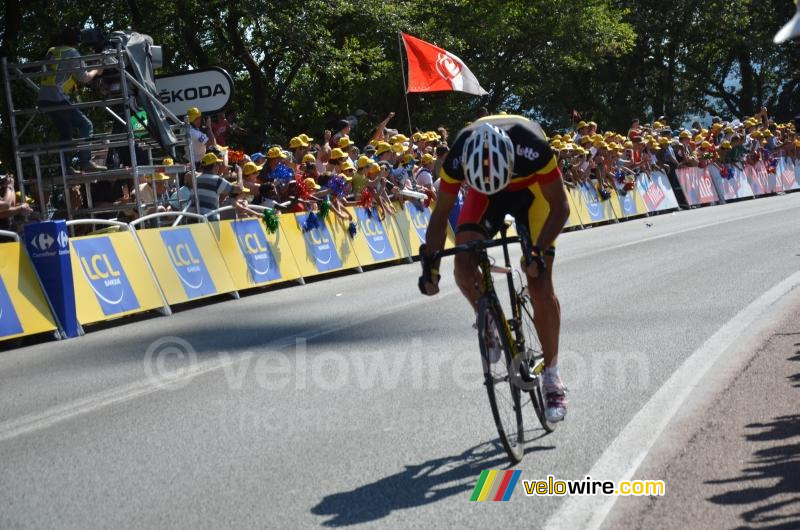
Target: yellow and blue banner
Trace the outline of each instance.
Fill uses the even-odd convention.
[[[424,243],[428,226],[430,221],[432,209],[435,209],[435,204],[430,208],[424,207],[413,201],[409,201],[402,206],[397,206],[398,212],[394,219],[399,230],[402,236],[408,245],[412,256],[418,256],[420,245]],[[448,223],[444,248],[448,249],[453,247],[455,242],[455,235]]]
[[[593,181],[590,181],[579,184],[575,191],[579,198],[583,203],[585,207],[585,212],[589,217],[583,221],[583,225],[609,221],[617,219],[611,200],[602,200]]]
[[[357,235],[351,242],[361,265],[366,265],[404,258],[410,256],[407,248],[396,226],[389,215],[381,221],[377,208],[368,209],[361,207],[356,207],[348,209],[352,215],[357,226]]]
[[[521,474],[521,470],[483,470],[480,475],[477,483],[470,498],[470,501],[509,501]]]
[[[164,303],[157,284],[131,233],[126,231],[109,234],[70,238],[69,242],[71,250],[70,255],[78,321],[82,324],[87,324],[163,307]]]
[[[235,291],[235,287],[218,244],[207,223],[200,223],[181,227],[148,229],[136,231],[142,246],[169,304],[180,303],[191,300]]]
[[[0,243],[0,341],[36,334],[55,331],[57,326],[28,256],[20,242]]]
[[[618,190],[612,190],[611,203],[615,216],[619,219],[643,215],[648,213],[646,205],[636,187],[624,194]]]
[[[237,290],[250,288],[299,278],[300,274],[287,239],[280,228],[273,234],[267,234],[260,219],[246,218],[245,219],[227,220],[211,223],[211,229],[215,234],[227,267]],[[282,220],[293,220],[293,216],[282,216]]]
[[[315,213],[317,223],[310,223],[309,218],[310,213],[298,213],[281,217],[281,228],[287,238],[291,251],[295,258],[300,273],[304,278],[328,272],[359,267],[359,263],[350,243],[346,225],[333,218],[333,214],[329,214],[325,220]]]

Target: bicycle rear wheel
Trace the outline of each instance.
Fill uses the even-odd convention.
[[[527,294],[518,297],[521,317],[520,329],[524,337],[526,351],[522,353],[530,365],[530,374],[536,379],[531,383],[526,384],[537,419],[544,430],[549,434],[555,430],[556,424],[548,421],[545,414],[545,406],[544,393],[542,385],[543,379],[544,362],[541,348],[533,321],[533,311],[531,301]]]
[[[523,455],[522,443],[524,439],[523,422],[521,407],[521,390],[515,385],[508,369],[513,369],[512,352],[500,313],[494,303],[488,297],[480,301],[478,316],[478,332],[485,377],[485,384],[492,412],[501,442],[513,464],[519,462]]]

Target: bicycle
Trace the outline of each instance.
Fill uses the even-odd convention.
[[[556,428],[554,424],[546,420],[544,396],[542,385],[544,362],[533,322],[533,311],[530,296],[520,277],[519,290],[515,287],[508,249],[509,243],[520,243],[526,256],[530,254],[531,241],[524,227],[518,226],[519,236],[507,237],[508,224],[503,224],[500,240],[474,241],[434,253],[429,259],[434,262],[440,258],[463,252],[477,253],[481,275],[479,306],[477,321],[478,334],[487,391],[494,420],[503,446],[511,461],[516,464],[522,459],[524,436],[521,393],[529,394],[538,421],[548,434]],[[512,318],[507,320],[494,285],[493,273],[504,273],[507,279]],[[488,253],[488,248],[503,246],[505,267],[496,267]],[[505,363],[501,362],[494,349],[496,344],[500,345]]]

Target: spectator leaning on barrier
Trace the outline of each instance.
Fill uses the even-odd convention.
[[[207,153],[200,162],[202,173],[196,177],[197,194],[199,202],[199,214],[205,215],[219,208],[221,202],[230,194],[233,189],[232,185],[220,176],[224,168],[224,160],[218,157],[213,153]],[[218,214],[208,218],[210,220],[219,220]]]
[[[48,64],[46,68],[50,74],[41,78],[41,84],[38,94],[38,105],[45,110],[58,131],[60,141],[69,141],[73,139],[73,129],[77,130],[80,138],[90,138],[93,134],[93,124],[79,108],[73,106],[70,96],[77,92],[79,84],[86,85],[103,72],[101,68],[87,70],[76,47],[79,43],[79,29],[72,27],[66,27],[61,29],[47,55],[49,61],[64,61],[57,64]],[[85,148],[78,152],[79,167],[83,171],[92,171],[105,170],[105,167],[94,164],[91,159],[91,152]],[[47,107],[68,107],[57,110],[46,111]]]
[[[433,184],[433,170],[436,159],[430,154],[426,152],[421,158],[418,166],[415,171],[414,179],[417,185],[432,192],[434,191]]]

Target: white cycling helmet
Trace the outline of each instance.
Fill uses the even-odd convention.
[[[465,141],[461,159],[466,181],[472,188],[484,194],[489,195],[502,191],[510,182],[514,163],[514,153],[513,144],[509,136],[504,130],[489,123],[485,123],[478,126]]]

